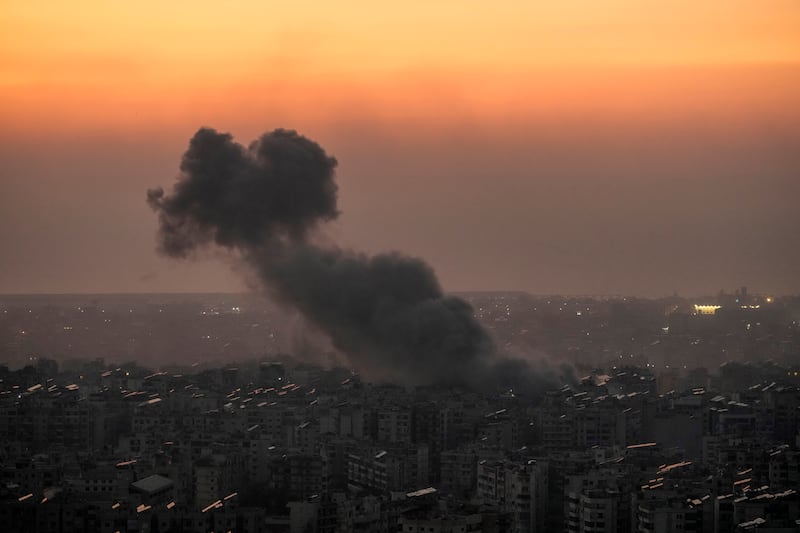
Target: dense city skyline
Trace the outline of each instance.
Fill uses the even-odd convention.
[[[10,533],[702,533],[800,532],[800,6],[797,0],[662,1],[606,0],[475,0],[391,3],[295,1],[54,2],[4,2],[0,24],[0,530]]]
[[[0,296],[0,522],[8,532],[265,533],[498,533],[503,532],[630,533],[798,531],[800,460],[800,369],[798,357],[800,298],[756,296],[743,287],[708,299],[552,298],[513,293],[466,295],[477,319],[505,353],[529,356],[539,378],[523,388],[489,380],[448,387],[446,380],[421,386],[383,380],[358,358],[327,353],[285,312],[252,295]]]

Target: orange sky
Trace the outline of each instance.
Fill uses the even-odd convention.
[[[744,283],[774,291],[800,291],[796,274],[800,266],[799,215],[795,205],[800,189],[800,4],[795,0],[661,1],[615,0],[443,1],[388,3],[342,0],[330,2],[92,0],[4,2],[0,14],[0,185],[0,292],[211,290],[242,287],[224,264],[173,265],[153,252],[155,220],[143,202],[145,188],[170,183],[188,138],[200,124],[231,132],[243,143],[274,127],[295,128],[317,140],[340,160],[342,218],[331,230],[342,243],[373,251],[395,248],[426,257],[439,272],[446,289],[526,289],[534,292],[657,293],[729,289]],[[698,275],[695,255],[708,252],[725,261],[727,271]]]
[[[253,109],[305,123],[331,121],[355,111],[390,120],[414,115],[447,120],[466,115],[483,119],[502,118],[511,113],[549,114],[563,112],[598,113],[652,106],[659,113],[669,113],[669,107],[721,107],[758,100],[760,90],[785,93],[797,88],[797,69],[769,73],[778,83],[737,75],[739,66],[796,64],[800,59],[800,5],[794,0],[703,2],[676,0],[655,3],[630,0],[578,0],[566,2],[470,1],[405,2],[394,7],[363,1],[313,2],[110,1],[90,0],[79,2],[6,2],[0,14],[0,113],[4,134],[42,128],[87,129],[194,123],[200,107],[211,120],[242,124],[242,109]],[[788,98],[784,93],[769,101]]]

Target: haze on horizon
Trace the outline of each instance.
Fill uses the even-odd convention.
[[[334,241],[371,252],[395,250],[422,257],[434,267],[446,291],[525,290],[534,293],[666,295],[711,293],[744,285],[763,293],[800,293],[800,32],[800,5],[790,0],[739,0],[711,6],[676,0],[650,5],[620,0],[567,3],[465,2],[407,3],[394,9],[352,1],[333,4],[239,2],[223,7],[214,2],[62,3],[29,2],[4,5],[0,25],[0,293],[83,292],[239,291],[245,286],[223,261],[175,264],[155,254],[155,219],[144,203],[143,190],[156,183],[170,184],[188,139],[199,126],[212,126],[245,142],[272,128],[290,128],[316,140],[338,159],[341,218],[327,230]]]

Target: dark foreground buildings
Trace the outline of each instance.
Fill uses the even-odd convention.
[[[26,367],[0,370],[0,530],[10,532],[442,532],[659,532],[800,531],[800,432],[800,383],[796,324],[790,320],[783,332],[765,319],[758,325],[749,307],[732,317],[688,310],[685,318],[665,314],[655,330],[634,308],[610,308],[604,316],[583,302],[580,316],[570,302],[569,315],[551,324],[592,363],[582,377],[527,397],[510,390],[476,392],[447,388],[411,388],[366,383],[348,370],[263,358],[232,365],[164,366],[152,371],[141,365],[32,359]],[[677,364],[705,344],[707,350],[757,347],[777,356],[773,362],[733,362],[706,371],[701,365]],[[518,310],[507,300],[494,300],[476,309],[492,316],[496,335],[511,334]],[[629,351],[631,333],[643,341]]]

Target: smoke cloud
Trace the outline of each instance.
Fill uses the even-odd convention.
[[[181,175],[170,196],[166,196],[161,188],[148,190],[148,202],[160,215],[160,250],[170,256],[183,257],[200,246],[213,242],[223,247],[250,250],[265,246],[272,241],[283,239],[301,243],[317,223],[337,217],[337,187],[333,179],[336,160],[328,156],[319,145],[291,131],[279,129],[264,135],[246,148],[233,141],[232,137],[209,128],[202,128],[194,135],[180,165]]]
[[[510,385],[540,384],[546,378],[521,360],[498,359],[489,336],[474,317],[470,305],[460,298],[445,295],[431,267],[421,260],[396,253],[369,255],[314,243],[313,234],[318,225],[338,217],[335,171],[337,163],[318,144],[290,130],[279,129],[265,134],[245,148],[228,135],[205,127],[195,134],[182,160],[178,179],[169,195],[160,188],[148,190],[148,203],[159,216],[159,250],[170,257],[189,258],[194,251],[213,245],[227,249],[251,267],[267,293],[282,304],[295,308],[312,324],[330,337],[332,344],[348,358],[356,369],[372,378],[399,381],[411,384]]]

